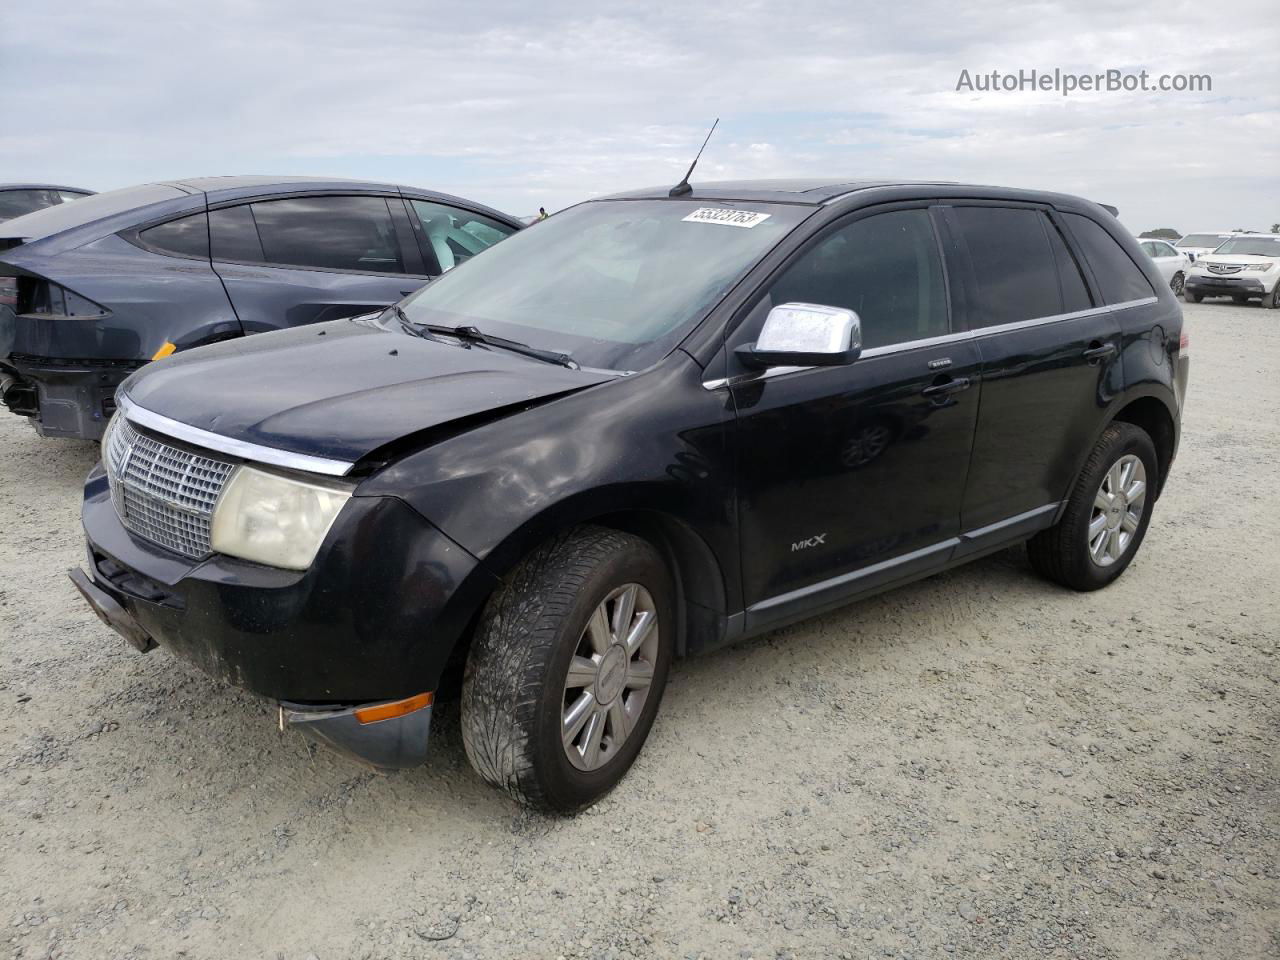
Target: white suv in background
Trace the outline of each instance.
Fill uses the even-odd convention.
[[[1228,239],[1239,234],[1235,231],[1219,231],[1215,232],[1205,232],[1189,233],[1177,241],[1174,245],[1179,251],[1187,255],[1190,260],[1195,261],[1201,256],[1211,252]]]
[[[1201,256],[1188,266],[1183,295],[1189,302],[1199,302],[1206,296],[1231,296],[1236,303],[1244,303],[1251,298],[1260,298],[1262,307],[1280,308],[1280,234],[1235,234],[1212,252]]]
[[[1191,258],[1178,250],[1167,241],[1153,238],[1138,238],[1139,246],[1151,258],[1165,281],[1169,285],[1176,296],[1182,294],[1186,268],[1191,264]]]

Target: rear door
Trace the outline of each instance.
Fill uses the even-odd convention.
[[[337,319],[384,308],[417,289],[431,277],[413,237],[403,201],[398,197],[367,195],[325,195],[273,199],[231,204],[209,210],[210,245],[213,265],[224,284],[246,334]]]
[[[1088,287],[1080,261],[1067,242],[1059,215],[1047,208],[1024,204],[953,204],[943,214],[957,243],[952,248],[954,272],[965,279],[964,321],[981,353],[981,406],[961,513],[962,528],[967,535],[963,550],[974,551],[1015,534],[1033,531],[1051,523],[1084,447],[1091,444],[1108,403],[1123,387],[1119,361],[1120,329],[1116,316]]]

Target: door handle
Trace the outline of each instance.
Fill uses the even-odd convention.
[[[921,392],[924,397],[939,397],[962,391],[970,387],[971,383],[970,378],[953,378],[940,383],[936,383],[924,388]]]
[[[1083,352],[1083,356],[1092,363],[1110,356],[1117,352],[1117,346],[1113,343],[1099,343],[1095,341],[1090,347]]]

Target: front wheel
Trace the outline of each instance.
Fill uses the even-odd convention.
[[[483,778],[527,805],[567,814],[596,801],[619,781],[636,758],[650,730],[661,699],[673,653],[674,617],[671,578],[658,552],[645,539],[600,527],[582,527],[551,541],[523,561],[485,606],[468,658],[462,696],[463,744],[474,768]]]
[[[1175,297],[1181,295],[1183,291],[1185,282],[1185,278],[1183,273],[1179,270],[1172,278],[1170,282],[1171,289]]]
[[[1132,561],[1145,535],[1159,482],[1158,467],[1154,446],[1148,433],[1133,424],[1117,421],[1106,428],[1090,455],[1073,488],[1060,521],[1055,526],[1034,536],[1027,545],[1032,566],[1044,577],[1076,590],[1089,591],[1104,587],[1119,577]]]
[[[1183,292],[1183,297],[1185,301],[1193,303],[1199,303],[1203,300],[1203,295],[1192,291],[1184,287]]]
[[[1260,301],[1260,307],[1271,309],[1280,309],[1280,281],[1278,281],[1272,291],[1263,295]]]

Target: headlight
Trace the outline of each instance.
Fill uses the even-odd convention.
[[[342,507],[351,495],[350,487],[293,479],[242,465],[236,470],[219,497],[211,522],[211,546],[214,551],[272,566],[303,571],[309,566]]]
[[[1250,264],[1245,267],[1246,271],[1268,272],[1275,264],[1271,262],[1262,262],[1264,263]]]

